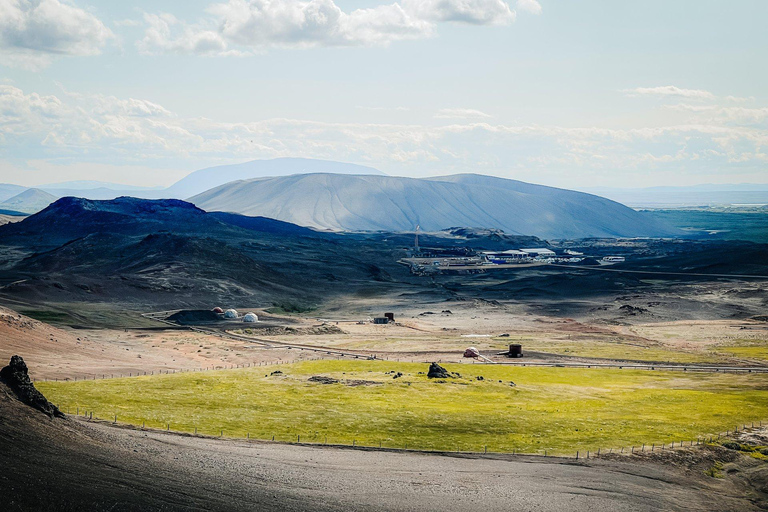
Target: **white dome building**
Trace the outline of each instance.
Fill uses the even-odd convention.
[[[224,314],[224,317],[228,319],[237,319],[239,316],[238,312],[234,309],[227,309]]]
[[[255,313],[250,312],[243,316],[243,322],[250,323],[254,323],[258,322],[258,317]]]

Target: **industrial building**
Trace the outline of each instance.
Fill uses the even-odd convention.
[[[530,257],[547,258],[555,257],[556,253],[550,249],[544,248],[528,248],[519,250],[530,255]]]
[[[508,250],[503,252],[486,251],[481,253],[484,260],[494,264],[504,264],[522,262],[533,258],[528,253],[518,250]]]

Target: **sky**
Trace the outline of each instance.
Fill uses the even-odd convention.
[[[708,183],[768,183],[768,1],[751,1],[479,0],[219,0],[151,1],[65,0],[0,0],[0,182],[31,186],[71,180],[96,180],[143,186],[168,186],[197,168],[277,157],[319,158],[373,166],[390,175],[419,177],[474,172],[567,188],[684,185]]]

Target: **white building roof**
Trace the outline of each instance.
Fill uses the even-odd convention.
[[[544,248],[530,248],[526,249],[519,249],[523,252],[527,253],[548,254],[556,254],[552,250]]]

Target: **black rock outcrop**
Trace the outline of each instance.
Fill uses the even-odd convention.
[[[54,405],[49,402],[41,392],[37,390],[29,378],[27,366],[22,357],[15,355],[11,359],[9,365],[0,370],[0,378],[17,396],[22,402],[39,410],[51,417],[64,417],[64,414]]]
[[[427,376],[429,378],[440,378],[442,379],[451,377],[450,373],[446,369],[434,362],[430,364],[429,370]]]

